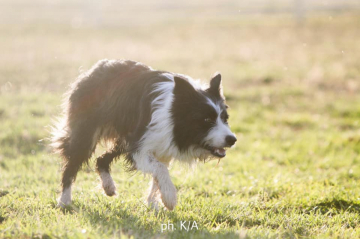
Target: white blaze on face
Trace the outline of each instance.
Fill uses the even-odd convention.
[[[217,111],[218,115],[217,117],[215,126],[213,126],[206,137],[205,136],[204,142],[208,145],[212,147],[220,148],[225,147],[226,143],[225,140],[226,136],[235,136],[231,131],[228,124],[224,123],[222,119],[221,118],[221,110],[219,105],[215,105],[213,102],[209,102],[215,109]]]

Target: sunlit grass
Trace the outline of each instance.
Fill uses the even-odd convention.
[[[304,26],[298,27],[274,18],[264,25],[259,21],[242,22],[231,19],[215,20],[200,24],[159,24],[150,29],[143,27],[94,29],[90,28],[72,29],[62,25],[56,28],[45,25],[26,25],[0,26],[2,52],[0,64],[0,237],[48,238],[52,237],[97,238],[129,236],[140,237],[208,238],[271,237],[328,237],[355,238],[360,236],[360,203],[358,182],[360,178],[360,112],[359,17],[338,15],[330,22],[323,16],[310,18]],[[176,163],[170,171],[178,191],[179,203],[173,213],[161,210],[157,215],[144,204],[144,192],[150,178],[139,173],[134,175],[124,172],[120,161],[113,166],[113,176],[118,188],[118,197],[107,198],[102,191],[92,163],[80,173],[74,187],[73,206],[65,211],[56,207],[60,178],[60,159],[49,151],[46,140],[51,122],[60,112],[61,96],[80,71],[103,58],[124,58],[142,61],[156,68],[188,74],[197,78],[207,79],[216,71],[221,71],[224,78],[224,90],[230,106],[230,123],[239,138],[236,148],[229,150],[227,157],[219,162],[200,163],[194,171],[189,171]],[[180,230],[180,221],[196,221],[199,229],[191,231]],[[161,223],[173,223],[179,230],[161,233]]]

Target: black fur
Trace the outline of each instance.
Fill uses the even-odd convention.
[[[174,125],[174,141],[180,150],[184,151],[193,145],[201,147],[203,146],[201,142],[212,127],[213,127],[218,115],[214,108],[207,103],[208,99],[212,100],[214,104],[219,104],[225,113],[226,109],[223,98],[220,93],[220,88],[221,76],[217,75],[211,80],[210,87],[205,91],[199,90],[195,90],[193,86],[186,80],[179,77],[175,77],[174,99],[172,107],[172,117]]]
[[[106,152],[102,155],[97,158],[96,163],[96,168],[99,173],[102,171],[109,172],[110,172],[110,165],[114,159],[118,157],[126,152],[126,150],[124,146],[121,141],[118,141],[113,148]]]
[[[97,160],[97,171],[102,170],[109,171],[109,166],[113,159],[124,154],[129,170],[137,169],[132,159],[132,153],[137,149],[137,143],[144,133],[151,118],[150,104],[156,95],[151,94],[153,84],[164,81],[170,80],[160,74],[165,72],[151,70],[149,67],[133,61],[117,61],[112,67],[107,65],[109,61],[103,60],[98,63],[90,70],[79,76],[78,80],[73,84],[71,89],[65,102],[64,115],[66,124],[57,129],[53,142],[56,151],[61,154],[64,160],[62,183],[63,189],[68,187],[76,178],[76,174],[83,164],[87,162],[95,150],[97,141],[93,143],[93,140],[96,136],[96,129],[101,129],[100,134],[103,136],[96,140],[103,139],[117,142],[114,148],[101,156]],[[106,73],[106,77],[101,76]]]
[[[76,178],[77,173],[83,164],[88,162],[96,148],[98,141],[103,140],[111,142],[115,145],[96,160],[96,168],[98,172],[110,172],[110,164],[117,158],[123,155],[129,170],[136,170],[136,165],[133,159],[133,154],[138,150],[140,140],[144,135],[151,120],[152,112],[151,105],[154,100],[161,92],[154,93],[154,84],[162,82],[173,82],[163,74],[167,72],[153,70],[145,65],[132,61],[115,61],[101,60],[93,68],[82,74],[72,86],[64,105],[64,123],[55,130],[53,140],[53,145],[64,161],[62,180],[63,190],[69,187]],[[224,100],[221,90],[221,74],[216,75],[211,81],[209,89],[203,90],[195,89],[184,77],[168,73],[174,76],[175,85],[173,92],[174,96],[171,108],[171,113],[173,128],[173,140],[180,150],[184,151],[193,146],[206,149],[205,145],[201,145],[204,138],[215,124],[218,114],[208,101],[220,106],[222,119],[225,123],[228,117]],[[237,138],[228,138],[229,142]]]

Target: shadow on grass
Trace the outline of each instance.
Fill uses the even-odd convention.
[[[5,195],[9,194],[9,191],[1,190],[0,191],[0,197],[7,196]]]
[[[154,211],[149,209],[125,207],[123,208],[109,204],[104,205],[101,209],[95,209],[90,207],[85,204],[81,204],[77,209],[72,208],[63,210],[66,213],[79,213],[95,228],[99,229],[103,233],[111,235],[118,234],[129,236],[133,236],[137,238],[161,237],[178,238],[239,238],[239,235],[234,232],[221,232],[211,231],[199,222],[196,222],[198,228],[194,227],[193,222],[196,220],[191,216],[187,216],[183,214],[179,215],[178,213],[161,210],[157,213]],[[169,223],[173,224],[174,230],[168,230],[161,232],[161,224]],[[182,224],[186,227],[181,226],[181,222],[186,222]],[[223,221],[220,217],[219,221]]]
[[[333,200],[328,200],[311,206],[306,209],[305,213],[309,213],[313,212],[323,214],[331,213],[333,214],[337,214],[345,211],[355,213],[360,213],[360,204],[351,201],[347,201],[342,199],[331,199]]]
[[[1,216],[1,213],[0,216],[0,224],[2,224],[6,219],[6,217]]]

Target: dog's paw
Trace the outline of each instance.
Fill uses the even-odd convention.
[[[170,211],[174,209],[177,203],[177,194],[175,186],[172,183],[165,186],[160,188],[161,195],[161,199],[165,207]]]
[[[116,187],[111,176],[108,172],[101,172],[100,175],[102,182],[102,186],[107,196],[112,196],[116,195]]]
[[[58,203],[57,206],[60,207],[65,208],[71,204],[71,195],[70,195],[66,193],[62,193],[61,197],[58,199]]]
[[[104,182],[102,186],[107,196],[112,196],[116,195],[116,187],[114,183],[110,183],[106,184],[105,185]]]
[[[159,201],[155,199],[149,200],[149,199],[147,200],[148,206],[149,208],[156,211],[159,211]]]
[[[71,205],[71,201],[70,203],[66,203],[59,200],[58,201],[57,207],[60,207],[64,209],[70,206]]]
[[[157,211],[159,210],[159,200],[160,200],[159,196],[160,196],[158,191],[150,193],[147,199],[147,203],[149,208],[154,210]]]

